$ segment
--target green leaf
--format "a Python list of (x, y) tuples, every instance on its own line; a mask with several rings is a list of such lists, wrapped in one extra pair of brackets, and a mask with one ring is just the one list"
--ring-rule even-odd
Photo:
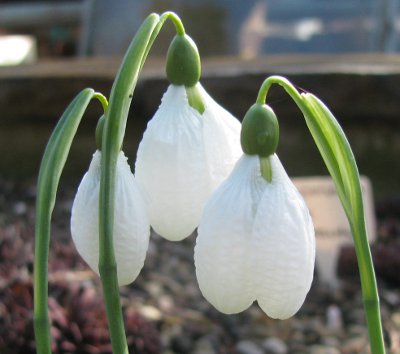
[(35, 238), (34, 283), (34, 319), (36, 343), (38, 353), (45, 354), (51, 353), (50, 324), (48, 313), (48, 257), (50, 237), (51, 221), (51, 217), (55, 202), (60, 177), (63, 169), (74, 137), (83, 115), (90, 101), (93, 97), (95, 93), (92, 89), (85, 89), (78, 94), (65, 111), (57, 125), (48, 143), (41, 163), (37, 188), (36, 213)]
[(307, 125), (311, 133), (325, 163), (335, 183), (340, 198), (348, 218), (352, 221), (357, 218), (364, 217), (362, 199), (361, 189), (359, 181), (359, 174), (353, 153), (342, 129), (331, 112), (318, 98), (308, 93), (301, 96), (308, 109), (308, 113), (303, 111)]
[(355, 245), (359, 269), (365, 309), (372, 353), (377, 354), (385, 353), (380, 314), (378, 293), (370, 249), (369, 247), (364, 213), (362, 193), (359, 174), (354, 156), (346, 137), (336, 119), (323, 102), (313, 95), (308, 93), (301, 95), (301, 101), (296, 101), (303, 113), (308, 127), (335, 184), (340, 199), (350, 224)]

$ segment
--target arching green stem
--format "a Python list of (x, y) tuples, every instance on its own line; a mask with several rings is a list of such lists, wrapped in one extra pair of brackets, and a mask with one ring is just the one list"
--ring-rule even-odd
[(48, 261), (51, 227), (51, 216), (55, 203), (57, 191), (61, 174), (63, 169), (74, 137), (84, 113), (91, 99), (96, 98), (104, 105), (107, 102), (104, 96), (95, 92), (91, 89), (85, 89), (72, 101), (62, 116), (50, 138), (43, 156), (40, 168), (37, 187), (35, 237), (34, 274), (34, 325), (37, 354), (51, 354), (50, 322), (48, 311)]
[(117, 271), (113, 243), (116, 164), (119, 151), (123, 141), (132, 96), (141, 70), (148, 53), (165, 20), (170, 19), (174, 22), (176, 28), (179, 33), (185, 33), (179, 18), (169, 11), (160, 17), (156, 14), (149, 15), (139, 29), (130, 45), (121, 65), (112, 88), (103, 131), (102, 144), (101, 173), (99, 203), (99, 270), (103, 287), (107, 315), (113, 351), (116, 354), (124, 354), (128, 353), (127, 345), (119, 296), (119, 291), (117, 279)]
[(106, 112), (108, 107), (108, 102), (105, 96), (100, 93), (96, 92), (95, 94), (94, 92), (93, 98), (95, 98), (101, 103), (103, 110), (103, 112)]
[(185, 30), (182, 22), (179, 17), (174, 12), (169, 11), (165, 12), (160, 16), (160, 19), (161, 27), (167, 18), (168, 19), (172, 21), (175, 27), (177, 36), (178, 35), (183, 35), (185, 34)]
[(295, 88), (287, 79), (277, 76), (273, 76), (266, 79), (260, 89), (257, 99), (257, 103), (264, 103), (270, 87), (274, 84), (282, 86), (295, 102), (302, 112), (304, 116), (309, 129), (324, 161), (332, 177), (350, 225), (354, 241), (360, 275), (364, 306), (369, 334), (371, 350), (373, 354), (384, 354), (385, 350), (381, 322), (378, 291), (371, 254), (368, 241), (359, 175), (358, 170), (354, 156), (346, 137), (338, 122), (330, 111), (318, 98), (311, 94), (299, 94)]

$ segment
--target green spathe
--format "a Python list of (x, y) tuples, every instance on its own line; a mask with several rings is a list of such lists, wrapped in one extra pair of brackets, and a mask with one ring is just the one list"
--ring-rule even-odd
[(264, 104), (256, 103), (248, 110), (242, 122), (241, 139), (241, 145), (244, 153), (251, 155), (258, 155), (261, 157), (267, 157), (275, 153), (279, 139), (279, 127), (276, 115), (270, 107)]
[(166, 72), (168, 80), (175, 85), (184, 85), (188, 87), (194, 86), (199, 81), (201, 73), (201, 67), (200, 58), (196, 44), (193, 41), (187, 34), (177, 34), (174, 38), (170, 45), (167, 55)]

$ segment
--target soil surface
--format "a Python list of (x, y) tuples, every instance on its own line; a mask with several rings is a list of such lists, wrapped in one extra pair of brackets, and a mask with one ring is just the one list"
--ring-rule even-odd
[[(342, 249), (338, 270), (341, 280), (337, 288), (322, 284), (317, 276), (302, 308), (293, 318), (283, 321), (269, 319), (256, 304), (238, 315), (224, 315), (218, 312), (202, 297), (196, 281), (193, 260), (194, 235), (179, 243), (171, 243), (153, 233), (144, 267), (136, 282), (120, 290), (130, 353), (185, 353), (206, 354), (219, 353), (260, 354), (309, 353), (315, 354), (368, 353), (368, 339), (353, 247)], [(53, 353), (111, 353), (106, 320), (99, 280), (79, 256), (71, 240), (69, 228), (70, 212), (75, 191), (62, 185), (53, 215), (53, 225), (49, 264), (49, 305), (52, 323)], [(34, 182), (15, 183), (4, 179), (0, 181), (0, 353), (35, 353), (32, 320), (32, 283), (35, 203), (36, 191)], [(400, 200), (387, 200), (376, 206), (378, 221), (378, 239), (372, 247), (378, 277), (384, 332), (389, 354), (400, 354)]]

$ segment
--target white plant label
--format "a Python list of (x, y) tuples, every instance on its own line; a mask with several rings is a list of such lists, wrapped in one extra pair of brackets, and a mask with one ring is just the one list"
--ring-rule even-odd
[[(310, 211), (314, 223), (317, 249), (316, 256), (316, 263), (319, 279), (334, 286), (339, 282), (336, 273), (338, 257), (341, 247), (346, 244), (353, 244), (350, 227), (346, 216), (336, 191), (333, 181), (330, 177), (302, 177), (293, 179), (294, 183), (302, 195)], [(365, 176), (361, 176), (361, 183), (368, 236), (370, 242), (374, 241), (376, 237), (376, 222), (373, 199), (372, 187), (369, 179)]]

